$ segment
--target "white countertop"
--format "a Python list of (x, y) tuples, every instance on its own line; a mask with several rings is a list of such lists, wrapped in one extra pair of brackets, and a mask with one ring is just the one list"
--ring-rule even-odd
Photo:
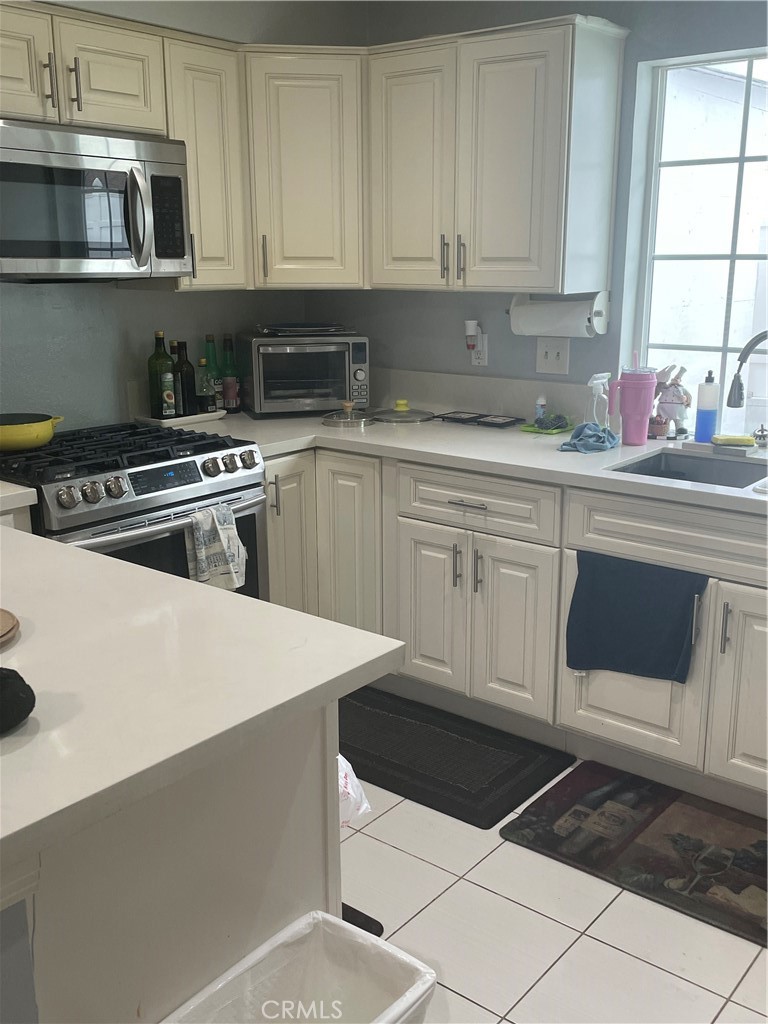
[(2, 481), (0, 481), (0, 513), (8, 512), (17, 509), (31, 506), (36, 504), (37, 500), (37, 494), (34, 488), (26, 487)]
[(401, 666), (403, 643), (48, 540), (0, 527), (2, 574), (0, 603), (20, 619), (19, 636), (0, 652), (0, 664), (17, 670), (36, 693), (37, 705), (28, 721), (0, 739), (1, 804), (0, 851), (5, 865), (37, 853), (56, 836), (68, 835), (222, 755), (246, 737), (292, 711), (318, 708)]
[[(205, 429), (256, 442), (265, 458), (314, 447), (320, 447), (431, 464), (458, 469), (519, 478), (535, 482), (583, 488), (766, 516), (767, 497), (751, 490), (612, 472), (613, 467), (666, 447), (681, 449), (681, 442), (652, 441), (642, 446), (619, 446), (604, 453), (559, 452), (559, 445), (570, 436), (568, 432), (556, 435), (540, 435), (523, 432), (516, 428), (497, 429), (432, 421), (416, 424), (375, 424), (354, 428), (322, 427), (321, 416), (255, 420), (241, 413), (209, 424)], [(768, 477), (768, 452), (762, 451), (745, 457), (762, 460)]]

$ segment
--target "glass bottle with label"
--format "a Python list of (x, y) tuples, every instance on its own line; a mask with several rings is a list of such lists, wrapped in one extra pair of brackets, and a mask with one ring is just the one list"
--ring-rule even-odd
[(150, 415), (157, 419), (165, 419), (175, 416), (175, 399), (173, 383), (173, 360), (165, 350), (164, 331), (155, 331), (155, 350), (148, 360)]
[(198, 362), (197, 377), (197, 409), (199, 413), (212, 413), (216, 412), (216, 397), (214, 385), (209, 373), (206, 357), (200, 357)]
[(240, 413), (240, 378), (238, 374), (234, 355), (232, 335), (226, 334), (223, 337), (223, 357), (221, 371), (223, 387), (224, 407), (228, 414)]
[(196, 414), (197, 408), (195, 370), (187, 355), (187, 346), (185, 342), (178, 341), (178, 357), (173, 369), (174, 379), (174, 390), (176, 402), (176, 416), (187, 416)]
[(216, 406), (217, 410), (224, 410), (223, 385), (222, 378), (217, 356), (216, 351), (215, 339), (213, 334), (205, 334), (205, 357), (207, 361), (208, 371), (214, 385), (216, 400)]

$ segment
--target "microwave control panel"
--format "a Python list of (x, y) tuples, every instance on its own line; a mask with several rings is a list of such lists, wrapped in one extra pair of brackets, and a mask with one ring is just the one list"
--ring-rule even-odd
[(185, 245), (183, 199), (181, 178), (174, 176), (152, 175), (151, 179), (155, 242), (155, 255), (162, 259), (182, 259), (186, 256)]

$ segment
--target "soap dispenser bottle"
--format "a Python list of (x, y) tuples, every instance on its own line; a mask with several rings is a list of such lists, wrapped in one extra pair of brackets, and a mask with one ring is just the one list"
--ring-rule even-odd
[(717, 417), (719, 401), (719, 385), (715, 383), (713, 371), (709, 370), (704, 382), (698, 386), (697, 407), (695, 422), (695, 431), (694, 438), (696, 442), (710, 443), (717, 429)]

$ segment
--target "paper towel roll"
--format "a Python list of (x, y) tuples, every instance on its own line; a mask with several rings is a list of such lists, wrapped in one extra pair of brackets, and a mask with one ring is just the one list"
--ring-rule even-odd
[(608, 322), (608, 292), (600, 292), (593, 299), (581, 300), (541, 301), (536, 302), (513, 300), (510, 308), (510, 324), (512, 332), (517, 335), (551, 337), (591, 338), (598, 334), (606, 334)]

